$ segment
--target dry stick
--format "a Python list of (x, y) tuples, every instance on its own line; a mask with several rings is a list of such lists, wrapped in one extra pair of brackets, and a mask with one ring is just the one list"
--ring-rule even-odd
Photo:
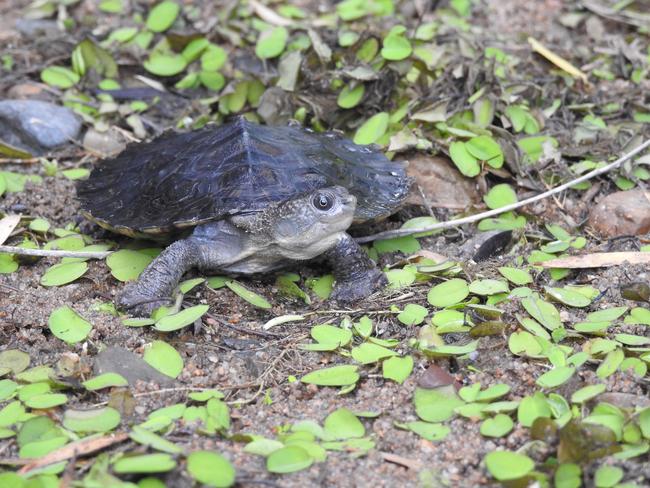
[(454, 227), (474, 222), (513, 210), (549, 197), (568, 189), (577, 184), (605, 173), (617, 167), (626, 161), (640, 153), (650, 146), (650, 139), (649, 139), (617, 160), (601, 168), (592, 171), (584, 175), (536, 196), (496, 209), (473, 215), (468, 217), (442, 222), (428, 226), (418, 228), (400, 229), (381, 232), (376, 234), (355, 239), (357, 243), (365, 243), (380, 239), (385, 239), (406, 236), (426, 232)]
[(83, 258), (104, 259), (113, 252), (110, 251), (95, 252), (73, 251), (49, 250), (37, 249), (30, 249), (14, 246), (10, 246), (0, 245), (0, 253), (5, 253), (29, 256), (52, 257), (62, 258), (66, 257), (73, 258)]
[[(355, 239), (359, 243), (371, 242), (375, 240), (406, 236), (426, 232), (454, 227), (473, 222), (504, 213), (552, 196), (580, 183), (610, 171), (641, 152), (650, 146), (650, 139), (649, 139), (617, 160), (599, 169), (594, 170), (584, 175), (548, 191), (535, 196), (507, 206), (459, 219), (442, 222), (429, 226), (418, 228), (400, 229), (382, 232), (376, 234)], [(0, 253), (5, 253), (30, 256), (84, 258), (103, 259), (112, 253), (111, 251), (99, 252), (67, 251), (28, 249), (17, 247), (0, 245)]]

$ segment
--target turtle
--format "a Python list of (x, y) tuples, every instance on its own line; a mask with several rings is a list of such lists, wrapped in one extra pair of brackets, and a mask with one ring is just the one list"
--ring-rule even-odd
[(164, 240), (170, 243), (145, 269), (135, 282), (127, 284), (117, 297), (117, 307), (133, 315), (146, 316), (161, 305), (168, 304), (181, 277), (193, 267), (206, 274), (216, 272), (233, 275), (258, 274), (283, 268), (296, 261), (324, 259), (331, 264), (335, 280), (332, 299), (340, 303), (351, 304), (366, 297), (386, 284), (386, 277), (347, 231), (351, 225), (382, 219), (395, 212), (407, 197), (411, 181), (403, 164), (390, 161), (376, 145), (357, 145), (336, 131), (318, 133), (295, 124), (280, 126), (261, 125), (240, 117), (231, 122), (186, 132), (167, 132), (150, 142), (130, 144), (119, 156), (96, 163), (88, 178), (77, 185), (77, 194), (84, 215), (104, 228), (132, 237)]

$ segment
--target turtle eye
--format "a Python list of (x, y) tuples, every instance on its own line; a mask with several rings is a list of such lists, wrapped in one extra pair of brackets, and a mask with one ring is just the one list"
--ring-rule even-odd
[(312, 202), (316, 209), (323, 211), (326, 211), (332, 208), (334, 201), (333, 197), (329, 195), (322, 193), (317, 193), (313, 198)]

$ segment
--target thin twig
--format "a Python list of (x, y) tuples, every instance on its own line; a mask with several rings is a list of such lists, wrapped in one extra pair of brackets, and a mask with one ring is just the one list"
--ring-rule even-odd
[(71, 258), (80, 258), (103, 259), (112, 253), (112, 251), (101, 251), (96, 252), (76, 251), (49, 250), (39, 249), (29, 249), (21, 247), (0, 245), (0, 253), (4, 253), (29, 256), (52, 257), (62, 258), (66, 257)]
[(266, 338), (282, 338), (286, 336), (284, 334), (280, 334), (262, 331), (259, 331), (238, 326), (230, 323), (226, 320), (219, 317), (215, 315), (207, 313), (206, 316), (207, 318), (211, 319), (225, 327), (240, 333), (258, 336)]
[(643, 143), (620, 158), (613, 162), (603, 167), (592, 171), (548, 191), (516, 203), (463, 218), (442, 222), (428, 226), (417, 228), (399, 229), (381, 232), (373, 235), (356, 238), (356, 242), (361, 243), (365, 243), (380, 239), (386, 239), (411, 235), (459, 226), (465, 224), (471, 223), (506, 212), (511, 211), (557, 194), (572, 187), (577, 184), (608, 172), (619, 166), (626, 161), (640, 153), (650, 146), (650, 138)]

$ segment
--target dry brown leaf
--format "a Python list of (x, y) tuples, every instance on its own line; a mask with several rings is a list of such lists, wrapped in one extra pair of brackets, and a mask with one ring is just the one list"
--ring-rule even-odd
[(585, 82), (589, 81), (587, 75), (573, 65), (567, 60), (558, 55), (547, 48), (534, 38), (530, 37), (529, 36), (528, 41), (534, 51), (535, 51), (544, 57), (549, 61), (572, 76)]
[(6, 241), (20, 221), (21, 215), (8, 215), (1, 219), (0, 220), (0, 246)]
[(268, 7), (255, 0), (250, 0), (250, 4), (253, 8), (256, 14), (263, 20), (273, 25), (286, 27), (294, 24), (293, 21), (278, 14), (274, 11)]
[(422, 468), (422, 464), (418, 461), (394, 454), (385, 452), (379, 452), (384, 461), (403, 466), (410, 469), (417, 471)]

